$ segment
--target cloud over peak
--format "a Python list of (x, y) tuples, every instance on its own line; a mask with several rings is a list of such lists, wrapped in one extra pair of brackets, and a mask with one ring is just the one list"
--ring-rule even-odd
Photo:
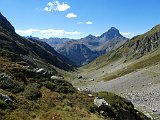
[(68, 18), (76, 18), (77, 16), (77, 15), (73, 13), (69, 13), (65, 16)]
[(45, 8), (43, 9), (48, 12), (60, 11), (63, 12), (61, 11), (65, 11), (71, 8), (70, 7), (68, 4), (64, 3), (62, 3), (62, 4), (57, 1), (53, 1), (55, 2), (49, 2)]

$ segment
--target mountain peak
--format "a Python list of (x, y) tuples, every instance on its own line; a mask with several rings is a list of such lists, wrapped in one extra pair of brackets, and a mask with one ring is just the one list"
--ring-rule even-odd
[(101, 35), (100, 38), (105, 38), (109, 40), (116, 38), (124, 38), (120, 33), (118, 29), (114, 27), (111, 27), (108, 31)]
[(118, 29), (114, 27), (112, 27), (106, 32), (109, 34), (111, 34), (115, 36), (120, 36), (120, 33)]
[(113, 27), (112, 27), (108, 30), (119, 30), (117, 28)]
[(95, 36), (91, 34), (90, 34), (86, 37), (89, 38), (94, 38)]
[(93, 39), (97, 37), (91, 34), (89, 34), (89, 35), (85, 37), (88, 39)]
[(15, 33), (15, 29), (14, 28), (8, 20), (3, 16), (1, 12), (0, 13), (0, 28), (1, 26), (0, 30), (3, 30), (4, 29), (10, 32), (11, 32)]

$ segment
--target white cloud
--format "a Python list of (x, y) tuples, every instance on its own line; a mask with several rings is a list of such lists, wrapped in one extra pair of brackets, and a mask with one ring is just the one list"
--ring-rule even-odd
[(80, 32), (76, 31), (72, 32), (65, 32), (65, 34), (73, 35), (77, 35), (82, 34)]
[(61, 4), (57, 1), (53, 1), (55, 2), (49, 2), (47, 5), (44, 9), (44, 10), (49, 12), (60, 11), (65, 11), (71, 8), (70, 7), (68, 4), (64, 3)]
[(81, 33), (77, 31), (68, 31), (62, 30), (48, 29), (44, 30), (32, 29), (29, 29), (25, 30), (16, 30), (17, 33), (23, 36), (30, 36), (30, 35), (34, 36), (37, 35), (35, 36), (39, 35), (37, 36), (50, 37), (57, 37), (65, 35), (80, 35)]
[(28, 29), (26, 30), (17, 30), (16, 32), (20, 34), (31, 34), (35, 32), (40, 32), (40, 30), (36, 29)]
[(121, 34), (125, 37), (130, 38), (134, 36), (134, 34), (129, 32), (120, 32), (120, 34)]
[(42, 30), (39, 32), (45, 36), (61, 36), (66, 32), (63, 30), (56, 30), (52, 29), (48, 29), (46, 30)]
[(89, 24), (93, 24), (93, 22), (89, 21), (87, 21), (86, 24), (91, 25)]
[(77, 16), (77, 15), (73, 13), (69, 13), (65, 16), (68, 18), (76, 18)]
[(120, 34), (124, 35), (130, 35), (132, 33), (128, 32), (124, 32)]
[(86, 21), (88, 22), (77, 22), (77, 24), (85, 24), (90, 25), (94, 23), (90, 21)]

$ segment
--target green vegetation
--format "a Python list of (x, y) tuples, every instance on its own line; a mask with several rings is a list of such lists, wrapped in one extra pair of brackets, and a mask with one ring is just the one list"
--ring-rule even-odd
[(53, 80), (49, 81), (46, 81), (43, 83), (45, 87), (51, 90), (52, 91), (54, 91), (62, 93), (67, 93), (65, 94), (70, 93), (75, 93), (76, 90), (75, 89), (69, 82), (62, 80)]
[(93, 104), (93, 98), (90, 98), (87, 94), (83, 93), (78, 93), (76, 89), (68, 82), (64, 80), (55, 80), (57, 79), (52, 80), (49, 78), (37, 75), (32, 70), (23, 68), (20, 64), (12, 62), (8, 59), (0, 58), (0, 71), (7, 74), (8, 78), (0, 80), (0, 92), (12, 98), (13, 102), (14, 103), (7, 103), (3, 100), (0, 100), (0, 119), (3, 120), (22, 120), (20, 119), (29, 120), (35, 119), (46, 120), (50, 120), (55, 117), (55, 120), (76, 120), (80, 119), (87, 120), (103, 120), (103, 119), (102, 115), (101, 117), (96, 114), (90, 113), (89, 108), (90, 104)]
[(154, 65), (160, 61), (160, 54), (159, 49), (139, 59), (128, 65), (124, 68), (118, 69), (120, 70), (114, 71), (114, 72), (104, 76), (103, 79), (106, 81), (108, 81), (122, 76), (130, 73), (138, 69), (144, 68), (149, 66)]
[(35, 100), (41, 97), (42, 97), (42, 95), (39, 89), (40, 89), (40, 85), (36, 83), (35, 83), (31, 84), (31, 85), (26, 87), (24, 93), (25, 98), (31, 100)]
[[(135, 111), (133, 104), (129, 101), (121, 97), (109, 92), (100, 92), (96, 94), (98, 95), (98, 96), (105, 99), (111, 106), (110, 112), (111, 111), (113, 112), (111, 113), (113, 114), (109, 115), (110, 118), (108, 119), (113, 120), (124, 120), (126, 116), (125, 115), (124, 113), (128, 114), (128, 117), (131, 117), (132, 115), (134, 116), (136, 120), (145, 120), (149, 119), (145, 117), (142, 113), (137, 111), (136, 109)], [(110, 115), (114, 115), (116, 116), (114, 119), (113, 116)]]
[[(35, 73), (29, 74), (32, 70), (25, 69), (19, 64), (8, 61), (10, 60), (0, 58), (1, 59), (0, 63), (0, 70), (8, 74), (12, 78), (7, 81), (12, 87), (4, 86), (2, 90), (1, 86), (0, 92), (9, 96), (14, 102), (8, 103), (0, 99), (0, 119), (3, 120), (22, 120), (20, 119), (29, 120), (37, 119), (42, 120), (50, 120), (54, 118), (56, 120), (103, 120), (104, 118), (103, 116), (98, 114), (96, 107), (94, 105), (94, 98), (97, 94), (92, 93), (94, 97), (89, 97), (86, 92), (79, 92), (68, 82), (64, 80), (52, 79), (34, 74)], [(111, 93), (98, 93), (98, 96), (101, 96), (108, 100), (111, 105), (113, 105), (112, 109), (116, 117), (111, 115), (108, 120), (117, 120), (120, 113), (120, 109), (124, 104), (124, 108), (128, 110), (133, 108), (132, 104), (117, 96), (113, 97)], [(17, 88), (12, 86), (18, 83), (22, 83), (24, 89), (17, 92), (12, 92), (12, 89), (16, 89), (19, 90), (19, 85)], [(118, 104), (114, 105), (114, 103), (115, 102)], [(3, 85), (7, 85), (6, 83)], [(17, 70), (19, 73), (18, 75)], [(106, 98), (104, 97), (109, 96)]]
[(10, 91), (13, 93), (17, 93), (23, 91), (24, 90), (24, 86), (23, 83), (22, 83), (15, 81), (14, 81), (10, 79), (3, 79), (5, 80), (0, 80), (0, 88), (5, 90)]

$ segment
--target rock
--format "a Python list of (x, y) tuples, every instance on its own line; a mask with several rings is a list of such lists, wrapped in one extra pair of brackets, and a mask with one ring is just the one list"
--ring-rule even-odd
[(88, 94), (89, 97), (93, 97), (93, 95), (92, 94)]
[(44, 68), (41, 68), (37, 70), (36, 73), (41, 74), (45, 72)]
[(104, 99), (97, 97), (95, 97), (94, 101), (94, 105), (97, 105), (95, 106), (100, 107), (101, 105), (105, 105), (110, 106)]
[(157, 112), (157, 110), (156, 109), (152, 109), (153, 112)]
[(145, 117), (146, 116), (152, 120), (153, 120), (152, 116), (148, 113), (145, 113)]
[(0, 73), (0, 80), (6, 80), (11, 79), (11, 77), (5, 73)]
[(91, 77), (90, 81), (94, 81), (93, 77), (92, 79)]
[(78, 91), (80, 91), (80, 88), (77, 88)]
[(63, 77), (56, 76), (52, 75), (54, 76), (51, 76), (51, 79), (63, 79)]
[(82, 79), (84, 77), (80, 76), (79, 75), (78, 79)]
[(49, 77), (50, 79), (51, 75), (52, 77), (53, 71), (48, 71), (43, 68), (38, 69), (40, 68), (36, 68), (32, 70), (33, 72), (37, 73), (37, 74), (45, 77)]
[(8, 103), (13, 102), (11, 98), (7, 95), (0, 93), (0, 100), (2, 100)]

